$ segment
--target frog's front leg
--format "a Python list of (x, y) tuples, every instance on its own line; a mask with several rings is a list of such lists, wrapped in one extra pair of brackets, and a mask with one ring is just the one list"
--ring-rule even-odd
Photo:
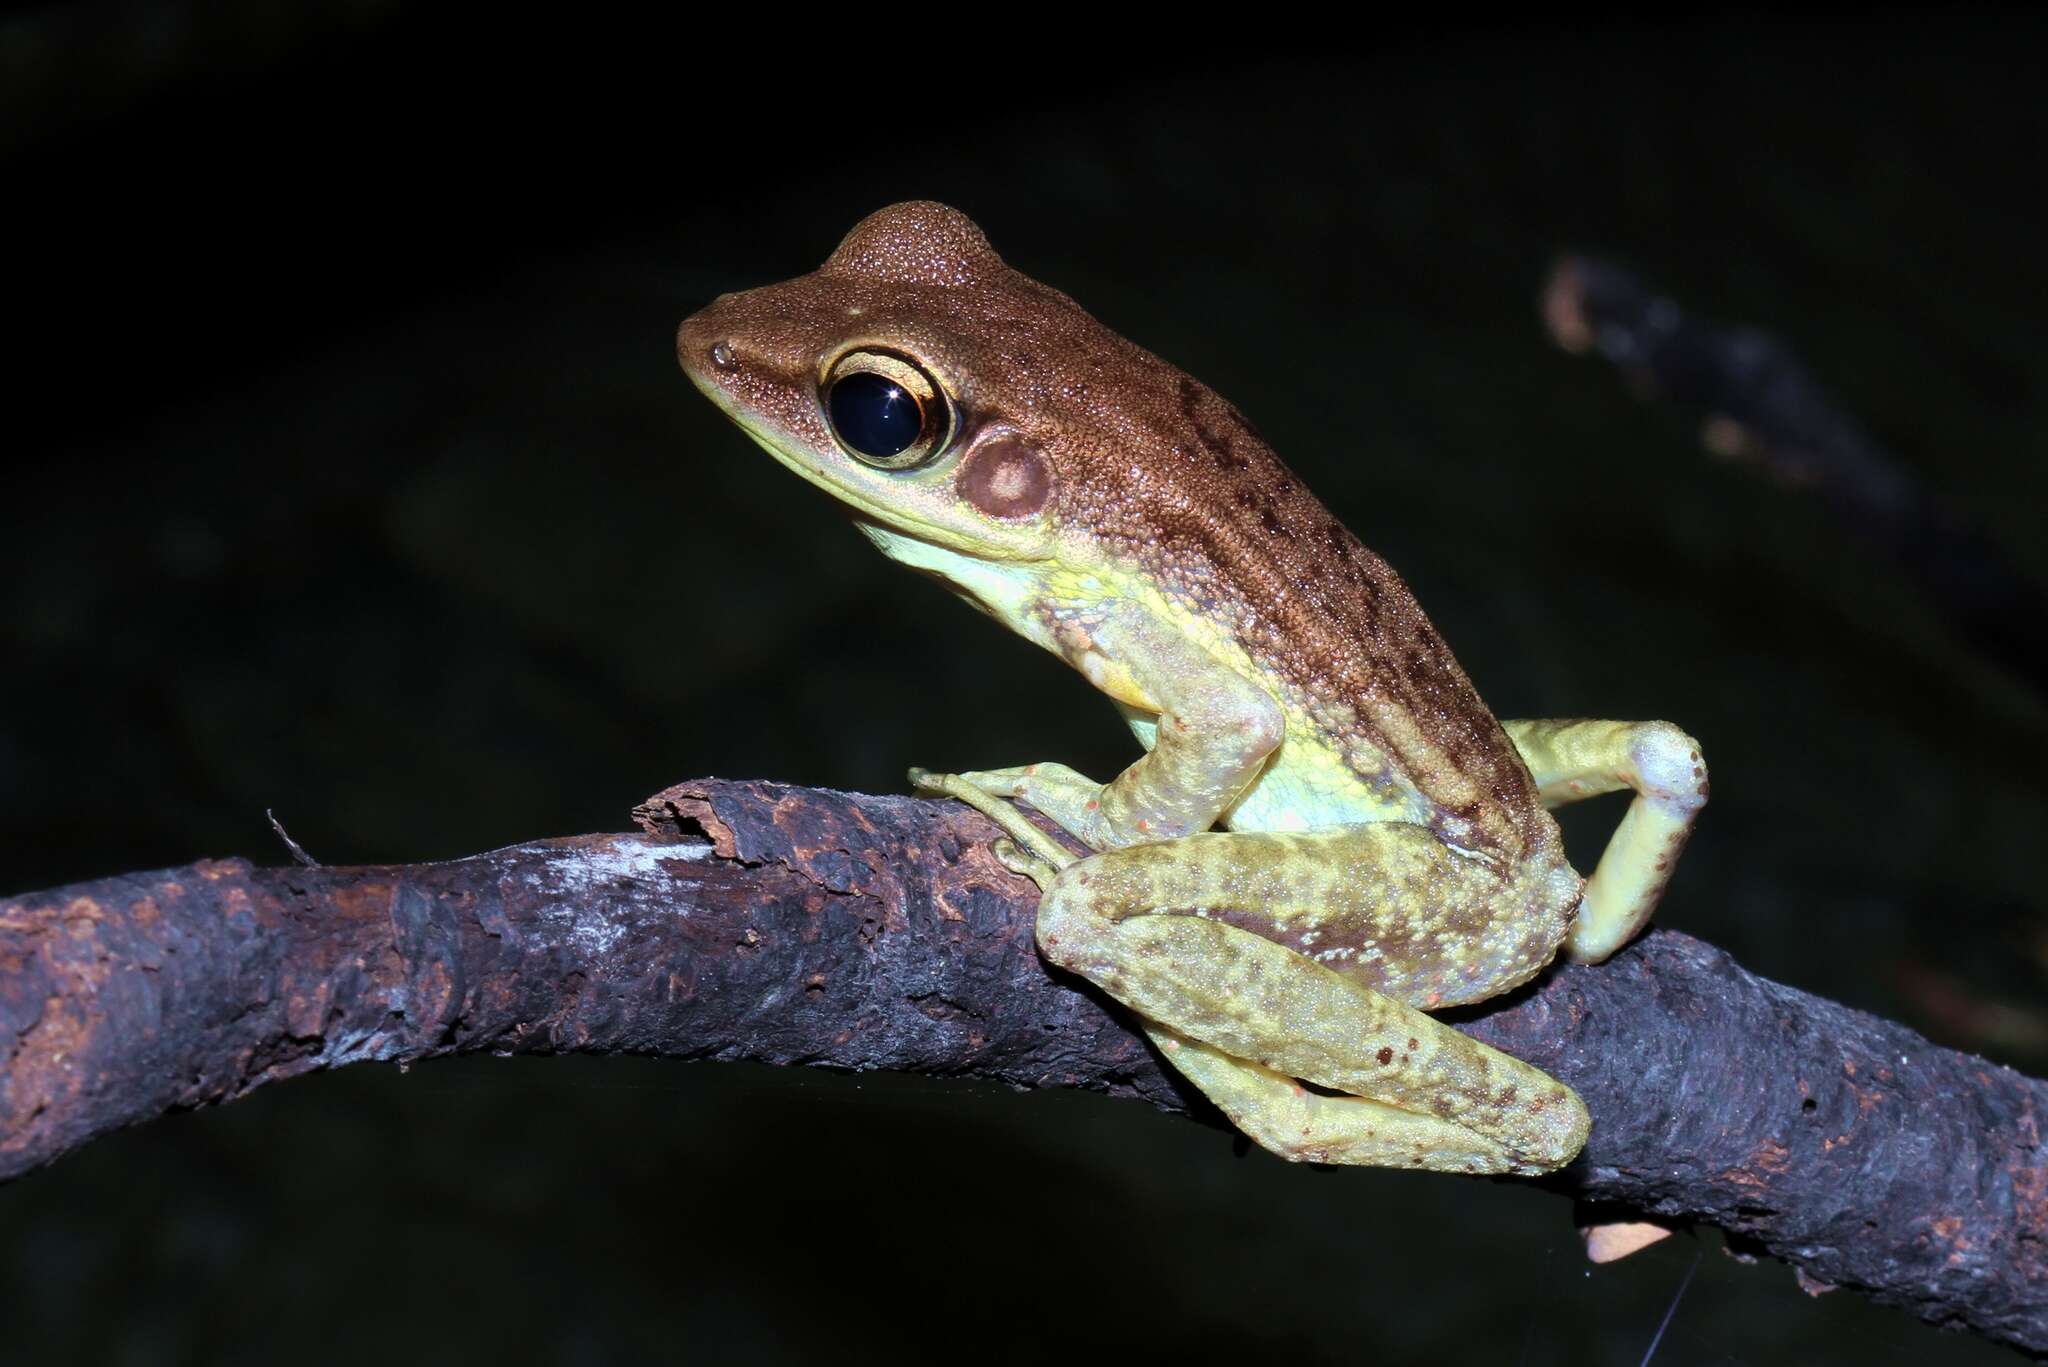
[(1133, 713), (1158, 716), (1151, 748), (1113, 781), (1100, 785), (1062, 764), (1044, 763), (950, 776), (912, 770), (915, 786), (957, 797), (981, 810), (1027, 848), (1061, 868), (1072, 858), (1019, 815), (987, 799), (1019, 799), (1037, 809), (1094, 851), (1206, 832), (1250, 785), (1284, 736), (1284, 716), (1272, 697), (1188, 640), (1184, 633), (1141, 608), (1122, 603), (1085, 622), (1066, 622), (1056, 634), (1063, 653), (1093, 684)]
[(1572, 957), (1593, 963), (1605, 959), (1636, 935), (1650, 918), (1709, 793), (1707, 774), (1698, 742), (1670, 723), (1587, 720), (1514, 720), (1502, 725), (1534, 775), (1541, 800), (1552, 809), (1583, 798), (1627, 788), (1635, 794), (1584, 888), (1583, 902), (1566, 946)]
[(1038, 909), (1038, 942), (1048, 959), (1093, 981), (1140, 1015), (1167, 1057), (1260, 1144), (1290, 1159), (1482, 1173), (1536, 1174), (1560, 1167), (1582, 1147), (1590, 1122), (1579, 1098), (1546, 1074), (1425, 1015), (1400, 998), (1427, 999), (1475, 971), (1534, 973), (1554, 939), (1528, 942), (1518, 889), (1416, 826), (1388, 823), (1315, 833), (1212, 833), (1109, 851), (1074, 864), (1056, 877)]

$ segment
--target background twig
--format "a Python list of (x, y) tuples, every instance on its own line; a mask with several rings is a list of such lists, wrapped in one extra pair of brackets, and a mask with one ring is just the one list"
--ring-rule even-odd
[(1919, 478), (1834, 399), (1787, 345), (1761, 329), (1699, 318), (1622, 266), (1591, 256), (1569, 256), (1556, 263), (1543, 292), (1543, 318), (1557, 344), (1573, 353), (1596, 353), (1614, 365), (1643, 396), (1665, 398), (1700, 415), (1702, 443), (1719, 457), (1752, 462), (1784, 484), (1813, 487), (1839, 520), (1909, 572), (1958, 634), (1981, 652), (2040, 687), (2048, 687), (2048, 594), (2022, 574), (1983, 530)]

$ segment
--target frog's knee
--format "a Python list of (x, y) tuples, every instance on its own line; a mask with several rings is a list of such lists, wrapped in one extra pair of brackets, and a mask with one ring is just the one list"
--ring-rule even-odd
[(1106, 964), (1105, 946), (1110, 927), (1089, 903), (1089, 887), (1095, 876), (1084, 864), (1069, 868), (1044, 892), (1037, 911), (1035, 934), (1040, 953), (1052, 964), (1095, 978)]
[(1707, 772), (1699, 743), (1682, 729), (1668, 722), (1648, 722), (1632, 728), (1628, 741), (1630, 762), (1639, 776), (1642, 793), (1661, 802), (1693, 812), (1706, 803), (1709, 789)]
[(1526, 1123), (1513, 1146), (1516, 1160), (1513, 1171), (1526, 1175), (1537, 1175), (1557, 1170), (1572, 1161), (1584, 1147), (1591, 1128), (1591, 1114), (1574, 1091), (1561, 1085), (1532, 1100), (1525, 1114)]

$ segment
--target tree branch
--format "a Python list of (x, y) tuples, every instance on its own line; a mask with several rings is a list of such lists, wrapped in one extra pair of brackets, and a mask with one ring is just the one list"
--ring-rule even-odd
[[(438, 865), (256, 869), (239, 859), (108, 879), (0, 902), (0, 1178), (20, 1176), (119, 1126), (238, 1097), (269, 1081), (370, 1058), (409, 1062), (451, 1053), (625, 1052), (986, 1077), (1022, 1087), (1082, 1086), (1216, 1119), (1156, 1058), (1118, 1009), (1083, 984), (1045, 969), (1032, 944), (1033, 889), (988, 856), (989, 826), (958, 805), (705, 780), (661, 793), (636, 812), (647, 833), (548, 840)], [(1561, 966), (1531, 989), (1452, 1017), (1460, 1028), (1548, 1070), (1580, 1091), (1596, 1120), (1585, 1154), (1546, 1184), (1588, 1200), (1721, 1228), (1795, 1265), (1805, 1285), (1845, 1285), (1929, 1319), (2048, 1354), (2048, 1162), (2039, 1133), (2048, 1084), (1929, 1043), (1907, 1029), (1753, 976), (1716, 949), (1671, 931), (1653, 931), (1604, 966)]]

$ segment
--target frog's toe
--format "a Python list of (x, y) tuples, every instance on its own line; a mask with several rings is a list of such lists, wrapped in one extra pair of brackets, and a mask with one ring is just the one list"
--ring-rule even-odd
[(1008, 798), (1016, 798), (1023, 795), (1027, 781), (1038, 766), (1015, 766), (994, 770), (964, 772), (957, 777), (986, 792)]
[(1032, 880), (1042, 892), (1047, 891), (1062, 871), (1053, 862), (1026, 851), (1007, 835), (992, 842), (990, 849), (993, 856), (1009, 871)]
[(914, 789), (924, 793), (955, 798), (999, 821), (997, 810), (1009, 810), (1005, 799), (1013, 795), (978, 781), (978, 774), (946, 773), (913, 766), (908, 771), (908, 779)]
[(913, 766), (908, 771), (909, 781), (917, 790), (956, 798), (986, 810), (986, 804), (995, 799), (1012, 799), (1020, 796), (1034, 766), (1021, 766), (1013, 769), (946, 773)]
[(1009, 836), (1013, 843), (1028, 851), (1039, 861), (1056, 871), (1075, 861), (1076, 857), (1033, 823), (1004, 797), (975, 782), (972, 775), (944, 774), (915, 767), (909, 770), (909, 781), (921, 791), (954, 798), (981, 813)]

